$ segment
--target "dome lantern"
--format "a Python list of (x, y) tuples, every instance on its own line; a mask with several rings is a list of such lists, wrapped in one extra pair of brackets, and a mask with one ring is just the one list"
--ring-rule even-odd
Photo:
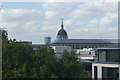
[(63, 19), (60, 20), (62, 20), (61, 24), (61, 28), (58, 32), (57, 35), (57, 39), (68, 39), (67, 32), (64, 30)]
[(63, 19), (61, 19), (62, 23), (61, 21), (61, 28), (62, 30), (64, 26), (63, 23)]

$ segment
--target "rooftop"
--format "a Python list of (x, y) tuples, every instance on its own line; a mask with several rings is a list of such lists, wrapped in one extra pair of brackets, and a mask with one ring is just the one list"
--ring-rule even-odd
[(64, 43), (62, 44), (67, 43), (65, 44), (69, 43), (72, 44), (72, 43), (76, 44), (85, 43), (118, 43), (118, 39), (65, 39), (63, 40), (56, 40), (51, 44), (59, 44), (60, 42), (60, 44)]
[(118, 47), (110, 47), (112, 48), (108, 47), (110, 48), (97, 48), (97, 50), (120, 50), (120, 48)]

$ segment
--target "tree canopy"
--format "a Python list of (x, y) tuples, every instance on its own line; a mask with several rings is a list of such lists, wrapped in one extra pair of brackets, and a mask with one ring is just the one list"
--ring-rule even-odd
[(79, 62), (75, 53), (75, 51), (71, 51), (71, 52), (66, 51), (66, 50), (62, 53), (61, 58), (58, 59), (55, 55), (54, 50), (47, 44), (37, 48), (35, 51), (32, 46), (32, 45), (26, 42), (18, 41), (17, 41), (14, 39), (12, 39), (8, 40), (7, 35), (8, 35), (4, 30), (2, 35), (5, 36), (2, 39), (2, 58), (3, 56), (2, 65), (2, 77), (5, 78), (88, 78), (88, 76), (86, 74), (85, 70), (82, 69), (82, 63), (80, 61)]

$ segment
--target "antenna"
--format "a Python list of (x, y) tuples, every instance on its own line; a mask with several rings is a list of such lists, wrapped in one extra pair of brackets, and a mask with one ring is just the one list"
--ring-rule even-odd
[(2, 10), (3, 6), (0, 1), (0, 10), (1, 22), (0, 28), (2, 29), (3, 24), (2, 15)]
[(98, 26), (98, 34), (100, 41), (102, 39), (100, 29)]
[(101, 33), (99, 31), (100, 41), (101, 39)]
[(3, 6), (1, 2), (0, 3), (0, 13), (1, 11)]

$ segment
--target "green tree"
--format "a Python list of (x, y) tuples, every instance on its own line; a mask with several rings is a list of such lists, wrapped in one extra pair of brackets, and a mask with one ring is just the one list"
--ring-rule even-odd
[(62, 65), (63, 68), (62, 70), (63, 70), (61, 74), (62, 74), (61, 77), (66, 78), (80, 78), (80, 76), (82, 72), (82, 63), (78, 61), (78, 59), (75, 53), (75, 51), (73, 51), (69, 52), (65, 50), (62, 54), (62, 56), (60, 60), (58, 61), (62, 62), (63, 67)]
[(53, 73), (54, 75), (54, 72), (56, 69), (55, 70), (56, 66), (56, 59), (54, 55), (54, 51), (49, 45), (45, 45), (43, 46), (38, 48), (35, 52), (35, 56), (34, 60), (35, 58), (34, 62), (35, 60), (34, 65), (36, 65), (35, 69), (33, 70), (37, 69), (36, 72), (38, 74), (38, 78), (39, 77), (45, 78), (44, 77), (50, 78)]
[(71, 52), (66, 51), (66, 50), (62, 53), (61, 58), (57, 58), (55, 55), (54, 50), (47, 44), (40, 47), (36, 47), (36, 51), (35, 49), (34, 51), (32, 45), (26, 42), (22, 41), (17, 41), (16, 39), (12, 39), (8, 40), (8, 35), (6, 31), (3, 31), (2, 33), (3, 38), (2, 39), (2, 77), (5, 78), (87, 78), (87, 74), (85, 70), (82, 69), (82, 64), (78, 59), (75, 53), (75, 51), (71, 51)]
[(32, 46), (26, 43), (20, 42), (14, 41), (16, 40), (11, 40), (7, 41), (7, 42), (3, 40), (2, 51), (3, 49), (2, 54), (2, 60), (3, 58), (2, 63), (2, 67), (3, 65), (2, 71), (3, 77), (11, 77), (15, 78), (24, 77), (28, 77), (31, 75), (30, 68), (31, 70), (32, 60), (32, 56), (30, 56), (34, 53), (33, 52)]

